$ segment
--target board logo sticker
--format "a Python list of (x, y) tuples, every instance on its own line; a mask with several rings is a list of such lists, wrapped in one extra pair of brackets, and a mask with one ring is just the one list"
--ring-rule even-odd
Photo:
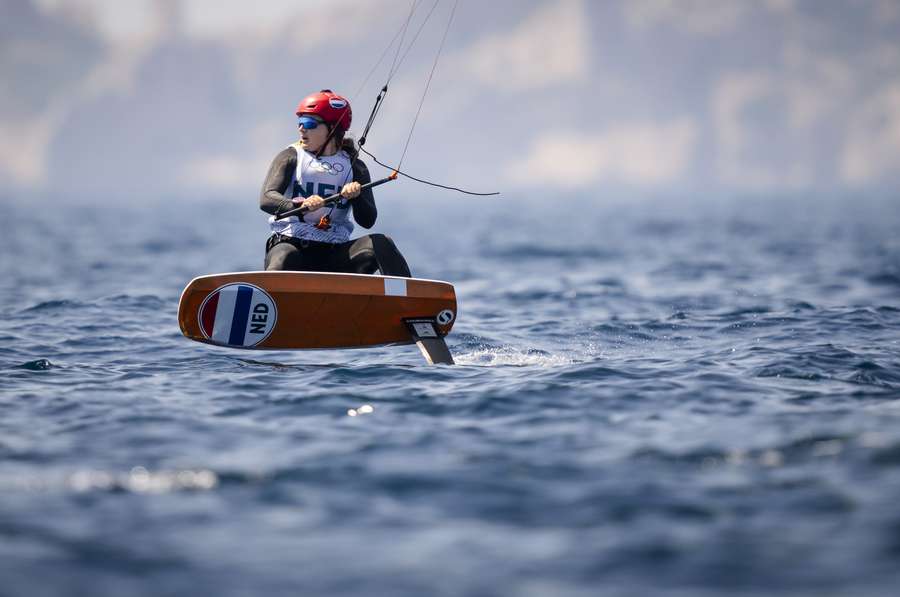
[(266, 291), (254, 285), (243, 283), (231, 283), (217, 289), (206, 297), (200, 307), (198, 314), (201, 331), (206, 338), (217, 344), (235, 347), (249, 348), (255, 346), (267, 338), (275, 327), (277, 316), (277, 310), (274, 300)]
[(408, 321), (408, 323), (417, 338), (439, 338), (438, 334), (431, 321)]
[(436, 321), (441, 325), (446, 325), (452, 322), (455, 316), (453, 312), (449, 309), (445, 309), (438, 313), (436, 317)]

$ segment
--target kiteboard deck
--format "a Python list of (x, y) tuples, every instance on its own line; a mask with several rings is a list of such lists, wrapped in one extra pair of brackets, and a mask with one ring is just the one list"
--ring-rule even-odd
[(455, 323), (457, 307), (454, 287), (449, 283), (431, 280), (374, 275), (311, 272), (253, 271), (200, 276), (191, 281), (182, 293), (179, 306), (179, 323), (184, 336), (197, 341), (232, 348), (282, 350), (352, 348), (391, 344), (409, 344), (415, 342), (430, 363), (453, 363), (452, 357), (443, 339)]

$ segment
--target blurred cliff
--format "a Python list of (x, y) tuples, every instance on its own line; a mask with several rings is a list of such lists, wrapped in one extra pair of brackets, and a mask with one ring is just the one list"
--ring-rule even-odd
[[(601, 196), (603, 188), (646, 193), (896, 191), (900, 185), (900, 3), (892, 0), (696, 0), (522, 1), (472, 2), (462, 1), (404, 165), (415, 174), (473, 188), (517, 193), (578, 192)], [(407, 15), (409, 0), (256, 2), (197, 0), (0, 0), (0, 198), (66, 195), (79, 200), (136, 202), (173, 197), (207, 199), (253, 199), (271, 157), (296, 136), (293, 106), (309, 91), (328, 87), (351, 97), (358, 132), (386, 75), (387, 62), (361, 86)], [(452, 2), (440, 2), (396, 76), (367, 146), (386, 162), (398, 159)], [(433, 6), (432, 0), (420, 0), (409, 36)]]

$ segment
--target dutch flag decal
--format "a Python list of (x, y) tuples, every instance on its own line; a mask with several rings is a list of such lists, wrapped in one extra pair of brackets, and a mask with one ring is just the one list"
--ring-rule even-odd
[(255, 346), (267, 338), (274, 328), (277, 318), (277, 310), (274, 300), (266, 291), (254, 285), (242, 283), (233, 283), (221, 287), (209, 294), (201, 305), (198, 315), (201, 330), (204, 336), (214, 343), (227, 346), (249, 348)]

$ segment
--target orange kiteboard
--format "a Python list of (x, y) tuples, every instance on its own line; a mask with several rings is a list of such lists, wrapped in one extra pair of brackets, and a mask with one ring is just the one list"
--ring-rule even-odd
[(441, 281), (374, 275), (278, 271), (255, 271), (201, 276), (191, 281), (182, 293), (178, 317), (182, 333), (193, 340), (233, 348), (260, 349), (317, 349), (350, 348), (389, 344), (407, 344), (416, 342), (429, 362), (453, 362), (443, 339), (455, 323), (457, 306), (453, 285)]

